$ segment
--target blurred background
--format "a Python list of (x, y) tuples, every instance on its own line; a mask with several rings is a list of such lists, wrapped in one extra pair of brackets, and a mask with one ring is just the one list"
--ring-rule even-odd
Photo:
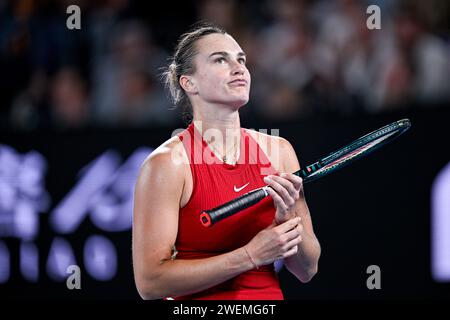
[[(278, 274), (287, 299), (360, 299), (446, 298), (450, 296), (450, 97), (450, 2), (443, 0), (418, 1), (296, 0), (214, 0), (150, 3), (134, 0), (52, 0), (0, 0), (0, 296), (11, 299), (58, 298), (93, 299), (138, 299), (133, 278), (131, 260), (131, 223), (133, 187), (141, 162), (176, 129), (186, 127), (180, 111), (173, 107), (160, 77), (179, 36), (200, 19), (225, 27), (245, 51), (252, 78), (251, 100), (241, 111), (242, 126), (256, 129), (276, 129), (293, 144), (303, 166), (360, 136), (398, 119), (410, 117), (413, 127), (405, 136), (361, 162), (305, 187), (306, 194), (316, 232), (323, 247), (318, 275), (309, 284), (300, 284), (284, 269)], [(70, 290), (66, 288), (67, 266), (75, 264), (81, 268), (81, 290)], [(378, 5), (381, 11), (381, 30), (369, 30), (366, 25), (368, 5)], [(381, 290), (369, 290), (366, 285), (369, 265), (378, 265), (381, 271)], [(70, 4), (81, 8), (81, 30), (69, 30), (66, 26)]]

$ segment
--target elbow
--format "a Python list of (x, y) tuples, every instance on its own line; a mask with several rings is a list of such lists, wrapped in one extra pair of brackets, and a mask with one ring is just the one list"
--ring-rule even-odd
[(155, 300), (160, 299), (159, 295), (157, 295), (155, 291), (147, 288), (139, 287), (138, 285), (137, 290), (138, 292), (140, 297), (144, 300)]
[(166, 297), (167, 297), (166, 293), (161, 290), (161, 286), (158, 285), (158, 281), (154, 279), (137, 279), (141, 277), (137, 277), (135, 281), (138, 293), (143, 300), (153, 300), (162, 299)]
[(136, 286), (139, 296), (144, 300), (155, 300), (160, 298), (156, 291), (152, 286), (136, 282)]
[(298, 278), (302, 283), (306, 283), (310, 282), (315, 275), (316, 275), (318, 271), (318, 267), (316, 266), (313, 268), (311, 268), (305, 272), (298, 276)]
[(311, 280), (316, 274), (318, 270), (317, 264), (316, 266), (307, 270), (305, 270), (302, 272), (298, 274), (296, 274), (297, 279), (301, 281), (303, 283), (307, 283), (311, 281)]
[(308, 267), (304, 266), (301, 267), (297, 265), (294, 267), (291, 265), (287, 264), (286, 266), (289, 271), (301, 282), (303, 283), (307, 283), (311, 281), (313, 277), (317, 274), (318, 270), (318, 265), (316, 264)]
[(317, 241), (318, 250), (317, 248), (317, 253), (316, 257), (311, 264), (310, 264), (304, 269), (302, 271), (297, 277), (302, 283), (307, 283), (311, 281), (314, 276), (318, 273), (318, 266), (321, 253), (321, 250), (320, 245)]
[(167, 285), (164, 281), (163, 273), (159, 266), (149, 262), (145, 263), (141, 263), (145, 259), (134, 259), (133, 268), (135, 286), (138, 293), (140, 297), (144, 300), (153, 300), (162, 299), (168, 296)]

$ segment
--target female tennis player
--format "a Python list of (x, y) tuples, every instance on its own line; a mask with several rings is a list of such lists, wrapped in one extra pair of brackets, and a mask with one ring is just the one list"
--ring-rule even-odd
[[(317, 272), (321, 248), (313, 230), (310, 214), (305, 200), (300, 177), (290, 174), (300, 168), (294, 149), (287, 140), (240, 127), (239, 109), (248, 103), (251, 79), (246, 63), (246, 57), (236, 40), (217, 26), (203, 25), (183, 35), (177, 45), (172, 61), (165, 74), (175, 104), (188, 106), (192, 112), (193, 120), (187, 128), (162, 144), (143, 163), (135, 188), (133, 231), (133, 263), (136, 286), (141, 297), (145, 299), (210, 299), (243, 300), (252, 299), (282, 300), (283, 296), (274, 266), (274, 261), (283, 260), (286, 267), (300, 282), (308, 282)], [(253, 189), (268, 185), (269, 197), (249, 208), (206, 229), (200, 222), (199, 215), (203, 210), (216, 207)]]

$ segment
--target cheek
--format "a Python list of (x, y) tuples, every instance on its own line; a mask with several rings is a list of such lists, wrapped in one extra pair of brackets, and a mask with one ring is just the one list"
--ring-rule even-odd
[(207, 89), (217, 89), (218, 86), (220, 81), (219, 79), (220, 78), (209, 73), (205, 73), (200, 75), (201, 76), (200, 80), (201, 78), (200, 84), (201, 82), (201, 86), (204, 90)]
[(209, 76), (205, 74), (205, 75), (202, 76), (201, 85), (201, 91), (205, 93), (208, 93), (208, 95), (212, 95), (216, 94), (220, 91), (218, 90), (223, 90), (224, 85), (225, 85), (222, 80), (221, 77), (213, 76), (209, 75)]

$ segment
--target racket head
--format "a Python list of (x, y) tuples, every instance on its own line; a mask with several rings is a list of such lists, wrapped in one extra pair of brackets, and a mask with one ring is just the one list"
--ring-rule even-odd
[(314, 163), (294, 173), (302, 178), (304, 183), (310, 182), (318, 179), (338, 170), (367, 155), (397, 138), (411, 127), (411, 123), (409, 119), (403, 119), (394, 122), (363, 136)]

